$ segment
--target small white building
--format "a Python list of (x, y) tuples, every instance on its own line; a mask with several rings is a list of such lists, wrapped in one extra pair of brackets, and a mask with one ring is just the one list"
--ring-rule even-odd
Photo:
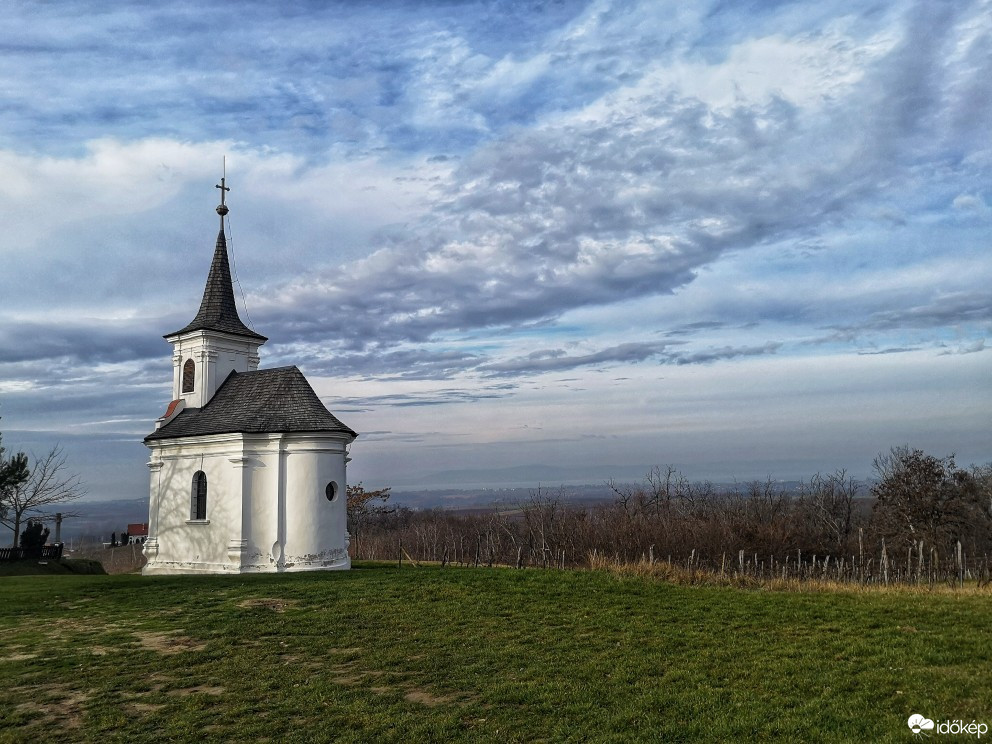
[(223, 220), (227, 211), (222, 180), (221, 226), (199, 311), (189, 325), (164, 337), (173, 347), (173, 395), (167, 410), (144, 441), (150, 452), (150, 502), (145, 574), (282, 572), (350, 568), (346, 522), (346, 466), (349, 446), (357, 435), (329, 412), (296, 366), (258, 370), (258, 349), (267, 339), (242, 323), (235, 304)]

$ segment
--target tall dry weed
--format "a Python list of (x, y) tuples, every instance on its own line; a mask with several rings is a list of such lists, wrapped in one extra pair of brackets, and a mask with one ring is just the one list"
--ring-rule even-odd
[(595, 553), (588, 555), (588, 569), (606, 572), (618, 577), (638, 577), (654, 579), (681, 586), (717, 586), (756, 590), (787, 592), (886, 593), (911, 594), (950, 594), (970, 596), (992, 596), (992, 584), (969, 581), (962, 586), (948, 582), (930, 584), (894, 583), (888, 585), (877, 583), (864, 583), (816, 578), (763, 578), (732, 570), (721, 571), (699, 566), (688, 567), (663, 560), (652, 562), (646, 560), (628, 561)]

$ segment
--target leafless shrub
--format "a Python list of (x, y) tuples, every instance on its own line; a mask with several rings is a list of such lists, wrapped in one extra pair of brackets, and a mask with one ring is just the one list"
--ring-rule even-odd
[[(360, 542), (352, 544), (353, 558), (396, 560), (402, 553), (418, 561), (434, 561), (442, 564), (558, 568), (614, 567), (690, 583), (695, 579), (737, 586), (797, 582), (831, 582), (879, 585), (906, 583), (930, 587), (990, 582), (988, 554), (992, 552), (992, 466), (961, 472), (945, 461), (926, 462), (938, 472), (940, 502), (948, 506), (937, 518), (924, 506), (936, 498), (899, 479), (900, 490), (869, 489), (843, 472), (814, 476), (791, 491), (770, 479), (745, 483), (721, 490), (709, 483), (691, 483), (674, 466), (654, 467), (640, 484), (609, 483), (615, 499), (605, 504), (576, 506), (565, 489), (536, 488), (525, 501), (476, 514), (458, 514), (442, 510), (412, 511), (403, 507), (370, 515)], [(967, 505), (967, 530), (964, 521), (949, 507)], [(868, 506), (872, 491), (879, 499), (873, 516)], [(906, 514), (915, 519), (906, 539)], [(913, 508), (937, 521), (920, 521)]]

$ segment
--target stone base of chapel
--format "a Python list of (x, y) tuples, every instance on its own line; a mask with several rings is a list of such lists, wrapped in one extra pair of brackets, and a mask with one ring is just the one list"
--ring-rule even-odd
[(352, 567), (350, 557), (346, 556), (323, 560), (304, 560), (281, 563), (269, 562), (262, 564), (214, 563), (191, 561), (173, 561), (151, 560), (142, 568), (142, 575), (167, 575), (226, 574), (237, 575), (242, 574), (342, 570), (348, 570)]

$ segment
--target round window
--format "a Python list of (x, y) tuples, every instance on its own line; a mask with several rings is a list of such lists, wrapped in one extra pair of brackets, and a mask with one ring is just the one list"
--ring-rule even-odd
[(332, 502), (336, 499), (338, 492), (338, 487), (336, 482), (332, 481), (327, 484), (325, 491), (325, 495), (328, 501), (332, 501)]

